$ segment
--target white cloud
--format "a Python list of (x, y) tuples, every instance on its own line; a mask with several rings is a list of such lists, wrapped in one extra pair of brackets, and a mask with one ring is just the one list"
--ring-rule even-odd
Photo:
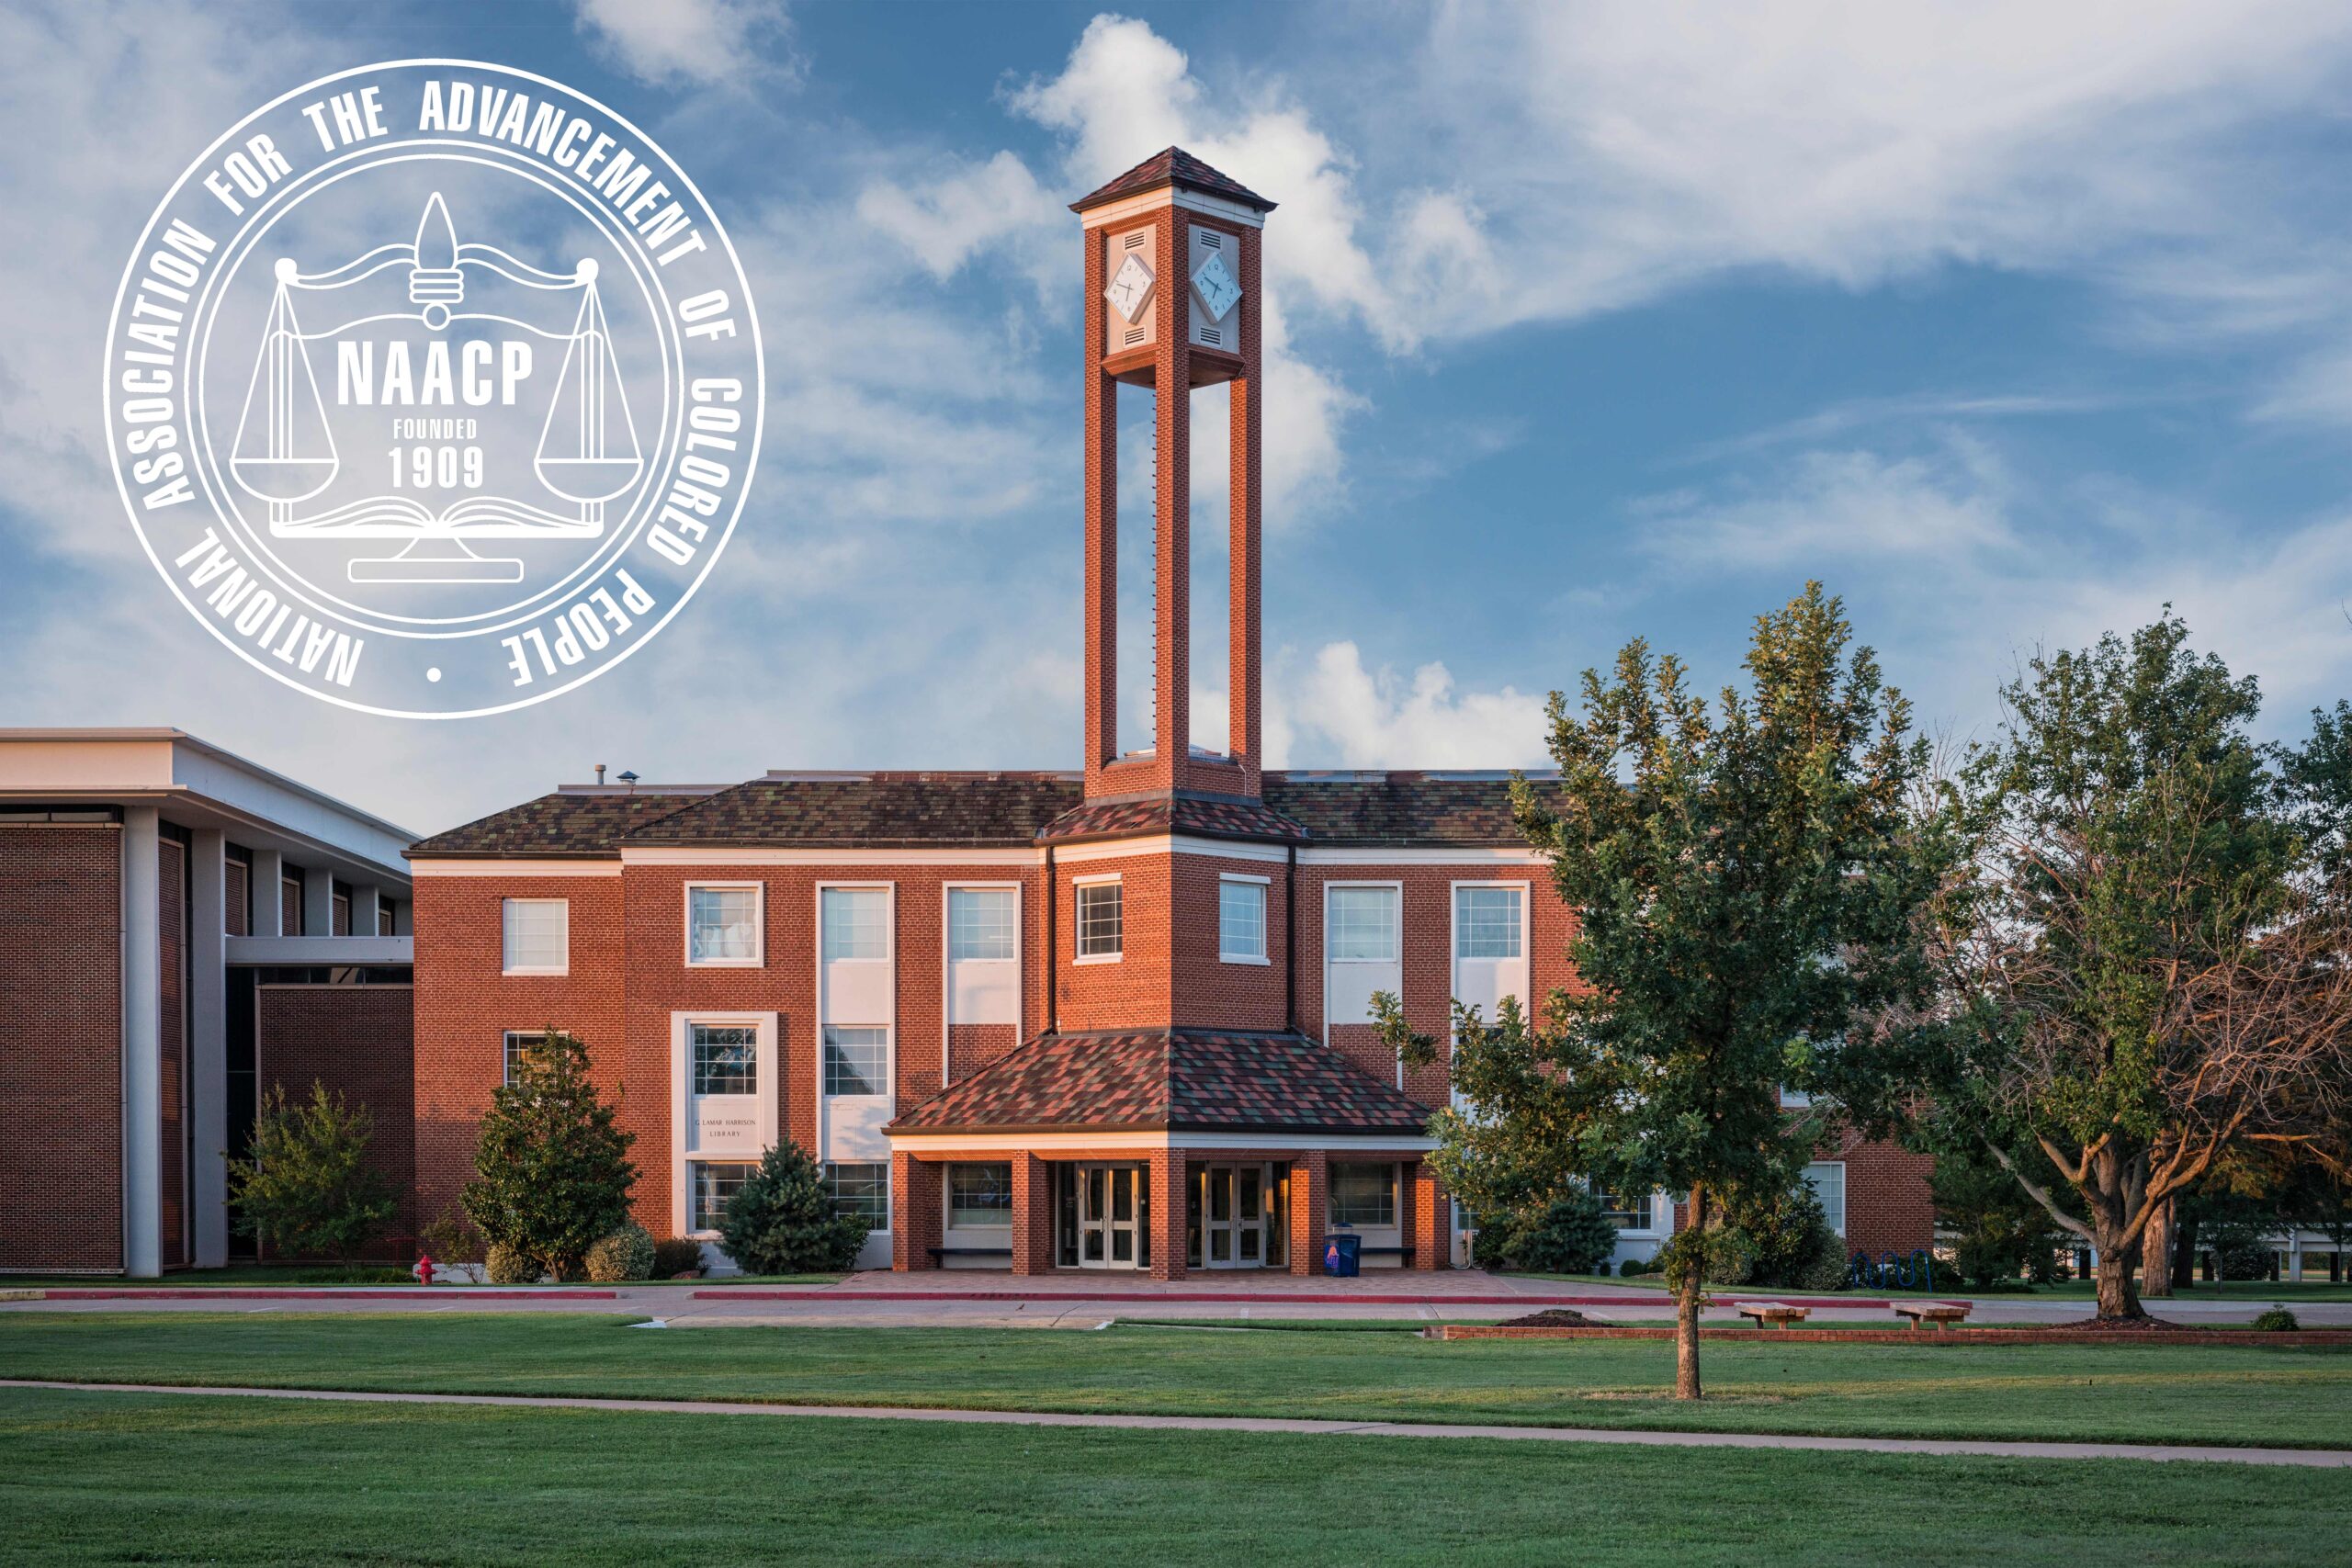
[[(1444, 663), (1428, 662), (1404, 676), (1386, 665), (1369, 669), (1357, 644), (1351, 640), (1329, 643), (1306, 661), (1285, 654), (1274, 660), (1264, 687), (1263, 739), (1271, 766), (1487, 768), (1546, 765), (1544, 697), (1506, 686), (1495, 691), (1460, 691)], [(1222, 697), (1212, 697), (1211, 704), (1221, 716)]]
[(1919, 563), (1980, 558), (2012, 549), (2019, 544), (2007, 517), (2012, 485), (2005, 467), (1988, 446), (1954, 434), (1936, 456), (1892, 457), (1863, 450), (1808, 452), (1744, 493), (1706, 497), (1685, 492), (1650, 499), (1634, 509), (1644, 549), (1681, 565), (1702, 561), (1724, 567), (1814, 566), (1826, 561), (1905, 560)]
[(784, 0), (574, 0), (577, 24), (599, 52), (635, 77), (655, 86), (736, 84), (797, 77), (802, 67), (789, 49), (790, 19)]
[[(878, 180), (860, 193), (856, 213), (867, 224), (906, 246), (935, 278), (947, 278), (980, 252), (1011, 243), (1023, 249), (1043, 250), (1024, 243), (1063, 228), (1070, 219), (1066, 207), (1040, 186), (1027, 166), (1011, 152), (1001, 152), (983, 163), (960, 164), (949, 172), (921, 183)], [(1068, 287), (1069, 267), (1046, 266), (1042, 282), (1047, 287)]]

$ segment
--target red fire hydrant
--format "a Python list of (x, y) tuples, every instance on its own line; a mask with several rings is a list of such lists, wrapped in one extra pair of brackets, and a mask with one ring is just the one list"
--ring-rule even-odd
[(422, 1285), (429, 1286), (435, 1282), (434, 1279), (435, 1264), (429, 1255), (421, 1255), (419, 1260), (411, 1270)]

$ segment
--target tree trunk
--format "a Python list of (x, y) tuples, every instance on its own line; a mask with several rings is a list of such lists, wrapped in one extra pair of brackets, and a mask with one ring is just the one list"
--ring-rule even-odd
[(1706, 1197), (1703, 1189), (1694, 1186), (1690, 1197), (1690, 1220), (1695, 1245), (1687, 1249), (1679, 1301), (1676, 1331), (1677, 1361), (1675, 1396), (1679, 1399), (1698, 1400), (1702, 1396), (1699, 1360), (1699, 1322), (1700, 1298), (1703, 1291), (1706, 1246)]
[(2194, 1283), (2194, 1269), (2197, 1252), (2198, 1223), (2193, 1218), (2180, 1220), (2177, 1227), (2170, 1280), (2175, 1290), (2186, 1289)]
[(2138, 1240), (2127, 1246), (2120, 1240), (2122, 1226), (2103, 1224), (2098, 1226), (2097, 1317), (2100, 1322), (2120, 1322), (2145, 1318), (2132, 1275), (2139, 1259), (2140, 1247)]
[(2143, 1279), (2140, 1294), (2145, 1298), (2169, 1298), (2173, 1293), (2173, 1277), (2171, 1257), (2177, 1199), (2166, 1198), (2162, 1201), (2149, 1220), (2143, 1237)]

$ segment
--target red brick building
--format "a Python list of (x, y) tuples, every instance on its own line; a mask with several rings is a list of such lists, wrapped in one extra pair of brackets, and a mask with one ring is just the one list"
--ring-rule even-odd
[[(298, 1096), (320, 1081), (374, 1110), (376, 1162), (401, 1193), (412, 1185), (409, 878), (401, 854), (412, 834), (183, 733), (170, 729), (0, 729), (0, 1273), (156, 1274), (252, 1255), (254, 1243), (234, 1234), (226, 1199), (226, 1158), (244, 1146), (260, 1097), (279, 1085)], [(409, 1256), (405, 1224), (383, 1240), (388, 1256)]]
[[(1442, 1033), (1452, 1001), (1533, 1000), (1566, 983), (1573, 920), (1512, 824), (1502, 773), (1273, 772), (1261, 766), (1261, 235), (1272, 204), (1173, 148), (1081, 200), (1086, 317), (1084, 758), (1069, 773), (775, 773), (732, 786), (575, 785), (415, 844), (415, 1194), (421, 1218), (449, 1205), (470, 1173), (479, 1120), (512, 1055), (551, 1026), (579, 1035), (637, 1139), (639, 1219), (656, 1234), (710, 1234), (729, 1193), (764, 1147), (788, 1135), (828, 1167), (839, 1202), (874, 1221), (867, 1262), (896, 1267), (1110, 1268), (1178, 1278), (1192, 1269), (1317, 1268), (1330, 1226), (1355, 1232), (1370, 1263), (1442, 1269), (1463, 1257), (1452, 1206), (1429, 1170), (1427, 1117), (1449, 1092), (1442, 1068), (1405, 1073), (1372, 1035), (1368, 998), (1395, 990), (1417, 1028)], [(1196, 389), (1229, 387), (1228, 742), (1219, 752), (1192, 743), (1190, 423)], [(1119, 386), (1150, 389), (1154, 444), (1152, 732), (1125, 746), (1118, 733)], [(1892, 1151), (1849, 1149), (1814, 1173), (1858, 1245), (1926, 1245), (1930, 1224), (1919, 1167)], [(1624, 1204), (1625, 1250), (1652, 1251), (1672, 1226), (1672, 1205), (1657, 1195)]]

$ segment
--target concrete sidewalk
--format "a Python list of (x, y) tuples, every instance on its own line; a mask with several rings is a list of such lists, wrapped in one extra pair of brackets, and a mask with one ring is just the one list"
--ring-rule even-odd
[(370, 1404), (445, 1404), (540, 1409), (935, 1422), (968, 1425), (1268, 1433), (1310, 1436), (1488, 1439), (1652, 1446), (1965, 1456), (2037, 1460), (2125, 1460), (2235, 1463), (2324, 1469), (2352, 1469), (2352, 1450), (2237, 1448), (2233, 1447), (1849, 1438), (1791, 1435), (1407, 1423), (1366, 1423), (1303, 1419), (1136, 1416), (905, 1407), (801, 1405), (680, 1400), (415, 1393), (1, 1380), (0, 1387), (92, 1393), (260, 1398)]

